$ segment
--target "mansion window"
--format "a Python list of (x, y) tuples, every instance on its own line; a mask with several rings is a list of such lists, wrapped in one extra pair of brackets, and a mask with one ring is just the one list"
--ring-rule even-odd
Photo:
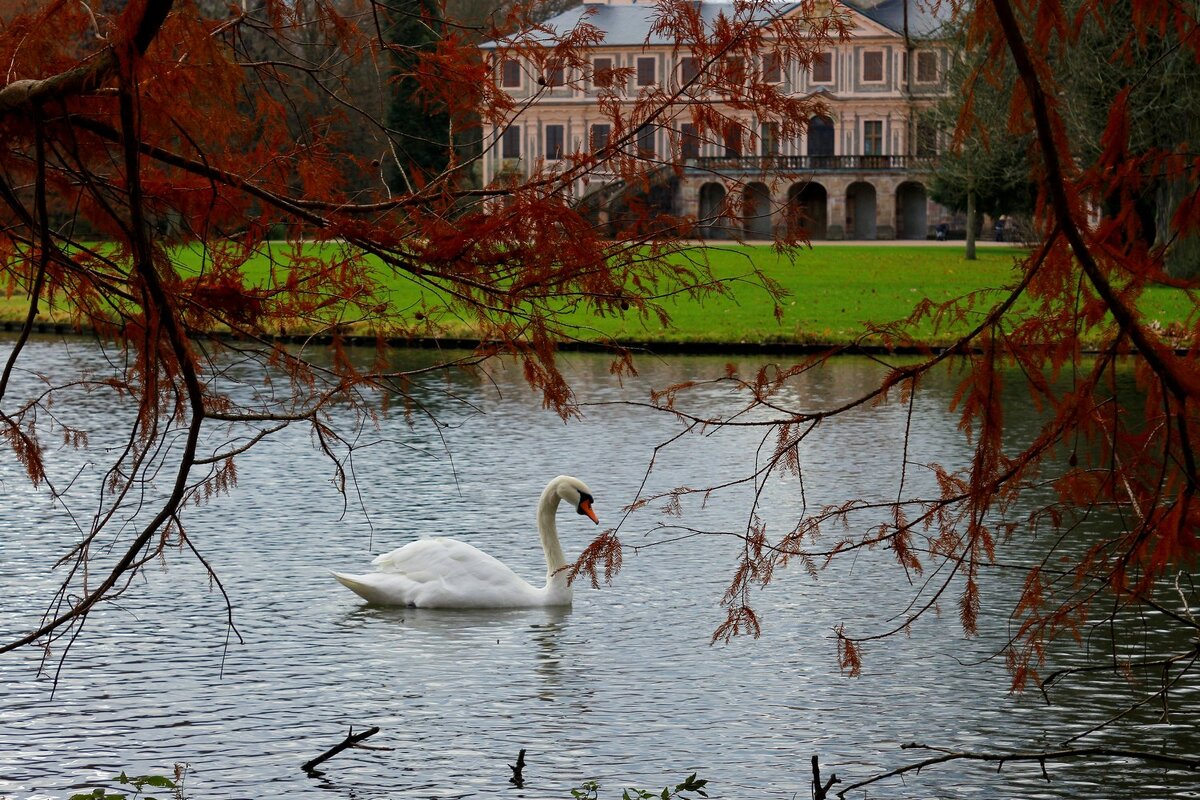
[(544, 80), (545, 85), (549, 87), (559, 87), (565, 85), (565, 71), (562, 60), (554, 59), (547, 62)]
[(613, 83), (613, 77), (612, 73), (614, 65), (612, 57), (599, 57), (592, 60), (592, 83), (595, 88), (610, 88)]
[(809, 122), (807, 136), (807, 155), (815, 157), (826, 157), (834, 155), (835, 147), (835, 132), (833, 120), (824, 116), (815, 116)]
[(862, 53), (862, 78), (863, 82), (875, 83), (880, 83), (884, 81), (883, 62), (883, 50), (867, 50)]
[(637, 86), (641, 87), (652, 86), (656, 84), (656, 77), (657, 59), (654, 57), (639, 57), (636, 61), (636, 74)]
[(501, 149), (501, 157), (505, 159), (516, 159), (521, 157), (521, 128), (517, 125), (513, 125), (506, 128), (502, 134)]
[(698, 77), (699, 71), (699, 63), (697, 58), (690, 56), (686, 56), (680, 59), (680, 77), (681, 83), (686, 84), (693, 81)]
[(740, 123), (734, 122), (727, 123), (723, 132), (724, 154), (725, 158), (733, 158), (740, 157), (742, 153), (743, 129)]
[(815, 55), (811, 65), (811, 79), (812, 83), (833, 83), (833, 54), (829, 52), (822, 52)]
[(917, 121), (915, 133), (915, 155), (919, 157), (931, 157), (937, 155), (937, 129), (930, 121), (923, 119)]
[(863, 148), (862, 153), (865, 155), (882, 155), (883, 151), (883, 124), (882, 120), (868, 120), (863, 123)]
[(760, 147), (762, 156), (776, 156), (780, 154), (779, 129), (779, 125), (775, 122), (761, 123), (760, 130)]
[(744, 86), (746, 78), (745, 62), (743, 58), (738, 56), (728, 56), (723, 59), (722, 66), (722, 76), (727, 83), (727, 89), (733, 89)]
[(639, 128), (636, 133), (636, 142), (637, 152), (640, 157), (647, 158), (651, 158), (656, 155), (655, 142), (655, 126), (650, 123)]
[(763, 79), (766, 83), (773, 84), (778, 84), (782, 82), (782, 60), (778, 53), (769, 53), (762, 56), (762, 71)]
[(545, 158), (549, 160), (559, 160), (563, 158), (564, 138), (564, 125), (553, 124), (555, 125), (547, 125), (544, 130), (545, 136)]
[(596, 154), (608, 146), (611, 128), (610, 124), (592, 124), (590, 130), (590, 135), (591, 151)]
[(522, 71), (519, 62), (515, 59), (507, 58), (502, 60), (501, 65), (501, 86), (504, 88), (520, 88)]
[(936, 51), (928, 50), (916, 52), (916, 82), (921, 83), (935, 83), (938, 79), (938, 60)]
[(701, 139), (697, 131), (696, 125), (692, 123), (683, 123), (680, 128), (681, 136), (681, 156), (686, 159), (700, 157), (701, 149)]

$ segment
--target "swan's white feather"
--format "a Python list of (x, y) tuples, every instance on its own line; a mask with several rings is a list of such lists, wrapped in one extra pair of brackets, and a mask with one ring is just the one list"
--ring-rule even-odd
[(544, 605), (545, 591), (535, 588), (494, 557), (465, 542), (447, 538), (420, 539), (376, 558), (372, 563), (378, 571), (362, 575), (333, 574), (339, 581), (372, 603), (433, 608), (469, 608)]
[(429, 608), (508, 608), (571, 605), (572, 593), (564, 574), (557, 569), (565, 565), (557, 540), (554, 511), (560, 499), (567, 499), (578, 508), (587, 497), (587, 515), (596, 520), (590, 509), (590, 492), (582, 481), (560, 475), (548, 484), (539, 503), (538, 525), (550, 572), (545, 588), (534, 587), (497, 559), (467, 543), (451, 538), (421, 539), (379, 556), (372, 561), (376, 572), (359, 575), (332, 573), (338, 581), (371, 603)]

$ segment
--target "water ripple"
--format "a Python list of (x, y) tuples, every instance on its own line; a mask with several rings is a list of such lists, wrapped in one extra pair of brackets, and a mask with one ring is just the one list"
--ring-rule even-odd
[[(371, 516), (344, 510), (306, 436), (296, 432), (271, 439), (243, 460), (238, 490), (192, 517), (191, 535), (223, 577), (245, 645), (229, 637), (223, 600), (187, 555), (174, 553), (115, 605), (98, 610), (65, 663), (56, 694), (36, 672), (37, 654), (23, 651), (0, 659), (5, 694), (0, 709), (0, 798), (60, 798), (118, 774), (170, 774), (176, 762), (189, 763), (188, 796), (212, 800), (254, 797), (356, 798), (569, 797), (569, 788), (597, 779), (612, 797), (624, 786), (662, 787), (694, 771), (709, 779), (713, 797), (807, 797), (811, 754), (842, 777), (871, 774), (912, 760), (898, 745), (911, 740), (966, 748), (1022, 743), (1095, 720), (1130, 697), (1128, 686), (1113, 682), (1066, 706), (1046, 709), (1039, 698), (1008, 695), (1003, 666), (984, 659), (1005, 633), (1003, 615), (977, 640), (964, 641), (952, 619), (870, 650), (864, 677), (851, 681), (837, 673), (832, 628), (847, 618), (883, 624), (908, 586), (879, 553), (811, 579), (799, 572), (783, 574), (759, 599), (764, 637), (709, 645), (738, 542), (703, 536), (630, 554), (614, 586), (578, 588), (574, 609), (451, 613), (365, 607), (330, 579), (327, 570), (364, 568), (373, 555), (423, 534), (454, 533), (485, 548), (529, 578), (545, 571), (533, 532), (533, 506), (546, 477), (566, 471), (589, 480), (606, 524), (634, 496), (654, 445), (677, 431), (673, 420), (611, 407), (589, 409), (584, 420), (565, 425), (541, 411), (512, 374), (499, 370), (494, 381), (455, 387), (487, 413), (446, 412), (456, 423), (446, 434), (458, 462), (379, 447), (358, 462), (356, 476)], [(1087, 764), (1056, 768), (1050, 785), (1035, 766), (1010, 765), (1001, 774), (968, 766), (886, 788), (887, 797), (1184, 797), (1195, 786), (1172, 773), (1106, 770), (1102, 785)], [(57, 577), (44, 569), (72, 540), (61, 512), (31, 495), (10, 463), (0, 463), (0, 483), (26, 512), (8, 517), (0, 539), (0, 635), (24, 631), (39, 616)], [(890, 482), (906, 414), (888, 411), (847, 419), (829, 453), (810, 447), (804, 498), (810, 508), (854, 491), (869, 494)], [(652, 492), (735, 472), (759, 443), (752, 436), (720, 434), (663, 455), (649, 479)], [(720, 371), (720, 363), (686, 359), (649, 364), (642, 379), (614, 389), (600, 359), (572, 356), (580, 393), (596, 399), (643, 398), (647, 387)], [(923, 410), (910, 457), (953, 463), (966, 453), (936, 403)], [(856, 364), (845, 373), (796, 387), (796, 399), (831, 403), (861, 387), (869, 366)], [(348, 729), (380, 726), (368, 749), (342, 752), (317, 779), (303, 775), (299, 765), (341, 740)], [(743, 502), (686, 505), (686, 522), (726, 531), (745, 528)], [(768, 492), (768, 524), (777, 531), (801, 512), (799, 487), (784, 482)], [(379, 438), (437, 451), (437, 436), (387, 418)], [(1140, 727), (1147, 739), (1186, 749), (1196, 725)], [(659, 516), (642, 512), (622, 532), (629, 544), (648, 544)], [(506, 766), (527, 749), (526, 790), (511, 789)], [(560, 524), (568, 551), (595, 533), (564, 517)], [(82, 353), (41, 345), (45, 368)], [(1181, 705), (1195, 716), (1196, 687), (1180, 687)], [(115, 413), (95, 402), (73, 413)], [(870, 453), (852, 462), (843, 452)]]

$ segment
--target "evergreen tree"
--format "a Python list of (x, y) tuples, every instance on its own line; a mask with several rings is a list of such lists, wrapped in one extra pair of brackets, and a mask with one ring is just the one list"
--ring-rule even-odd
[[(1200, 66), (1180, 33), (1167, 25), (1153, 36), (1141, 31), (1128, 4), (1114, 3), (1103, 12), (1082, 13), (1077, 2), (1065, 4), (1079, 25), (1067, 42), (1050, 54), (1059, 86), (1057, 107), (1081, 168), (1097, 166), (1107, 149), (1106, 132), (1121, 139), (1125, 160), (1157, 154), (1142, 161), (1148, 167), (1116, 192), (1097, 184), (1093, 201), (1105, 218), (1126, 218), (1132, 209), (1142, 245), (1163, 247), (1166, 270), (1178, 278), (1200, 275), (1200, 239), (1170, 224), (1183, 199), (1197, 188), (1185, 165), (1190, 143), (1200, 140)], [(953, 210), (966, 210), (971, 194), (978, 212), (994, 216), (1030, 212), (1037, 189), (1030, 179), (1033, 134), (1031, 119), (1010, 114), (1018, 79), (1012, 63), (1005, 63), (1003, 77), (976, 81), (975, 74), (992, 55), (989, 41), (970, 47), (960, 31), (962, 58), (947, 77), (949, 86), (971, 85), (971, 91), (957, 92), (931, 112), (939, 130), (954, 131), (966, 104), (968, 124), (957, 132), (960, 145), (938, 159), (930, 196)], [(1110, 116), (1114, 96), (1123, 94), (1123, 113), (1112, 123)]]
[[(927, 113), (930, 121), (947, 139), (957, 130), (953, 146), (939, 156), (935, 165), (930, 188), (931, 198), (952, 210), (967, 213), (967, 258), (974, 258), (974, 240), (979, 230), (982, 213), (995, 218), (1005, 215), (1029, 215), (1033, 210), (1037, 187), (1031, 182), (1030, 148), (1033, 136), (1028, 132), (1016, 133), (1010, 130), (1007, 121), (1011, 87), (1016, 80), (1015, 70), (1009, 68), (1013, 78), (1003, 89), (974, 77), (987, 53), (982, 49), (967, 49), (963, 31), (956, 34), (962, 58), (954, 61), (946, 82), (951, 86), (973, 85), (972, 93), (952, 93)], [(964, 115), (964, 101), (968, 96), (971, 104), (961, 127), (960, 120)]]
[(444, 21), (439, 6), (432, 0), (400, 0), (390, 5), (387, 36), (392, 55), (393, 71), (393, 95), (386, 120), (392, 136), (393, 152), (387, 174), (389, 183), (395, 190), (405, 190), (412, 179), (423, 182), (440, 173), (448, 164), (451, 143), (450, 120), (444, 110), (431, 102), (422, 89), (420, 74), (423, 53), (431, 51), (444, 32)]

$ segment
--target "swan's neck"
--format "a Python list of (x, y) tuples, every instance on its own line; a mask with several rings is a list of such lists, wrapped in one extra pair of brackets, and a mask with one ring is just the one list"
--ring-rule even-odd
[(567, 564), (559, 541), (556, 524), (556, 511), (561, 500), (554, 485), (550, 485), (543, 491), (538, 508), (538, 529), (547, 564), (547, 583), (562, 582), (565, 586), (566, 572), (559, 572)]

